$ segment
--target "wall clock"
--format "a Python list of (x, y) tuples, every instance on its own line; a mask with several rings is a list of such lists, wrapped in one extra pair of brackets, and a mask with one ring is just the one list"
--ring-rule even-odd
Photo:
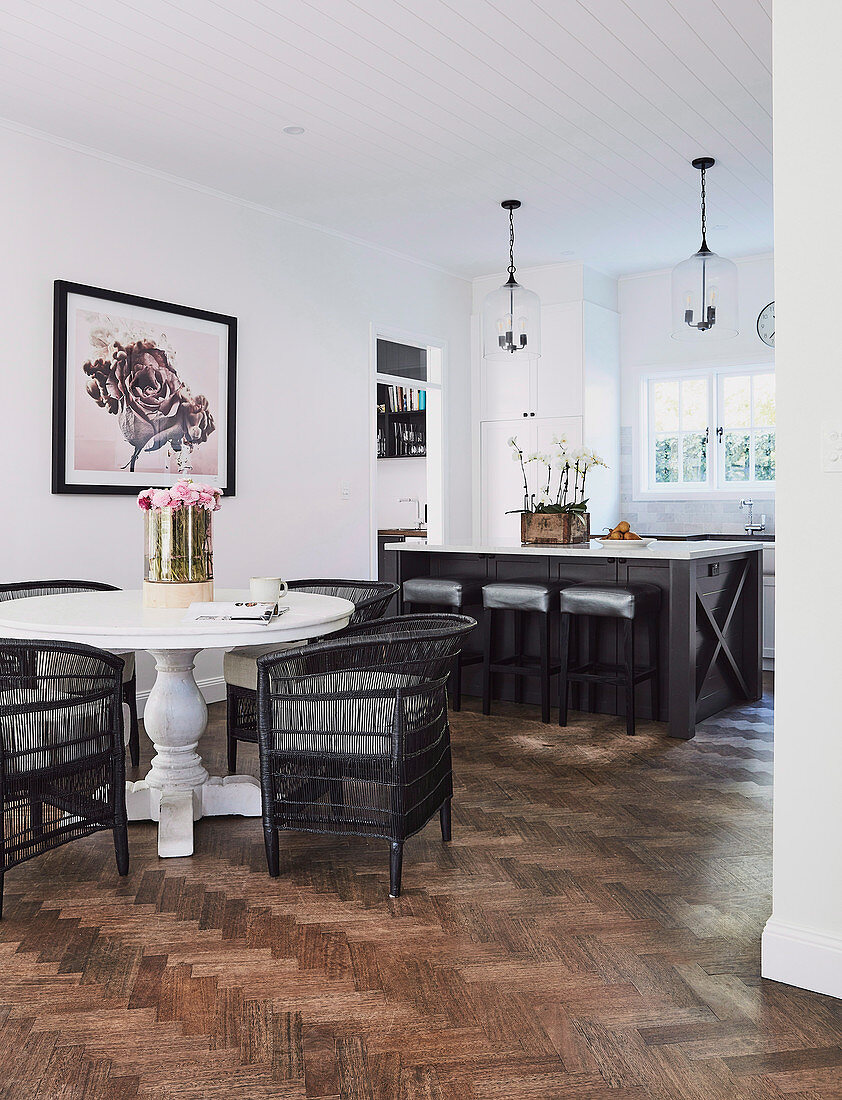
[(775, 344), (775, 303), (772, 301), (762, 309), (758, 316), (757, 323), (757, 331), (758, 335), (763, 342), (769, 346), (774, 348)]

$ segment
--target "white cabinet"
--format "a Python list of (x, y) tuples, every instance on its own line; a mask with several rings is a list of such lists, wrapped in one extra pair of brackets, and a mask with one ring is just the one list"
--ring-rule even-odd
[[(520, 516), (507, 514), (509, 510), (522, 508), (524, 495), (523, 476), (520, 465), (512, 459), (513, 452), (507, 441), (514, 435), (525, 455), (548, 450), (554, 437), (566, 436), (571, 446), (582, 446), (582, 422), (580, 417), (554, 417), (527, 420), (491, 421), (481, 423), (480, 440), (481, 483), (484, 488), (482, 495), (481, 539), (489, 543), (506, 543), (518, 541), (520, 536)], [(545, 467), (538, 463), (526, 463), (528, 495), (536, 495), (545, 488)]]
[(514, 359), (500, 363), (494, 360), (484, 361), (481, 377), (481, 421), (507, 421), (515, 419), (527, 419), (532, 405), (532, 397), (534, 364)]
[[(594, 470), (587, 481), (592, 531), (615, 524), (619, 518), (619, 318), (616, 311), (583, 298), (541, 302), (542, 356), (533, 363), (483, 361), (481, 353), (479, 314), (475, 316), (473, 335), (474, 425), (474, 536), (488, 542), (518, 540), (519, 516), (505, 516), (506, 509), (523, 507), (523, 480), (505, 441), (514, 434), (525, 451), (547, 450), (554, 435), (566, 435), (571, 446), (588, 446), (604, 457), (608, 468)], [(530, 493), (536, 491), (534, 463), (529, 473)], [(559, 290), (570, 293), (569, 277), (559, 281)]]
[(520, 515), (506, 515), (507, 509), (520, 509), (523, 505), (524, 491), (522, 474), (519, 464), (512, 460), (512, 451), (506, 441), (513, 435), (517, 435), (519, 444), (524, 450), (528, 450), (528, 431), (524, 431), (524, 426), (513, 421), (489, 421), (481, 425), (480, 449), (481, 474), (482, 484), (486, 490), (482, 495), (482, 540), (489, 543), (502, 543), (518, 541), (520, 532)]
[(582, 306), (577, 303), (546, 307), (542, 312), (542, 355), (537, 361), (525, 362), (514, 356), (505, 362), (483, 361), (481, 375), (480, 418), (481, 422), (560, 416), (582, 416), (583, 402)]
[(578, 304), (546, 306), (542, 311), (542, 357), (536, 362), (530, 411), (535, 411), (537, 417), (582, 416), (584, 399), (582, 306)]

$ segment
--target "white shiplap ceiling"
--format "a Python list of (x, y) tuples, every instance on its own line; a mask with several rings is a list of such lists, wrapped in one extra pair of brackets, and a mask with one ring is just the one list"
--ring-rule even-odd
[[(0, 0), (0, 117), (399, 251), (468, 276), (503, 269), (508, 241), (500, 199), (518, 196), (518, 263), (525, 266), (575, 258), (614, 274), (669, 265), (694, 250), (698, 242), (698, 176), (688, 162), (701, 153), (718, 158), (708, 177), (708, 217), (710, 246), (730, 256), (768, 251), (772, 245), (771, 120), (771, 0), (350, 0)], [(290, 124), (307, 128), (297, 138), (282, 132)]]

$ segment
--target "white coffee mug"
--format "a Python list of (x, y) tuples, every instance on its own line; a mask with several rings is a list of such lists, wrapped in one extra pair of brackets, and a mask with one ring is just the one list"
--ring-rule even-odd
[(288, 588), (287, 584), (278, 577), (256, 577), (250, 579), (249, 585), (251, 598), (258, 602), (277, 603), (286, 595)]

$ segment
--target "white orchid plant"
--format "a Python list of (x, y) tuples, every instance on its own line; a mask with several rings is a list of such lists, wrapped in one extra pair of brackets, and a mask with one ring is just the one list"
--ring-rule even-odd
[[(585, 495), (586, 478), (589, 470), (596, 466), (606, 467), (604, 460), (589, 448), (570, 448), (566, 436), (553, 437), (549, 452), (536, 452), (526, 456), (518, 444), (516, 435), (507, 440), (512, 452), (513, 461), (519, 463), (523, 477), (524, 493), (524, 508), (511, 511), (581, 515), (586, 512), (588, 500)], [(546, 469), (546, 485), (536, 494), (530, 494), (525, 464), (533, 461)], [(544, 484), (543, 474), (539, 483)]]

